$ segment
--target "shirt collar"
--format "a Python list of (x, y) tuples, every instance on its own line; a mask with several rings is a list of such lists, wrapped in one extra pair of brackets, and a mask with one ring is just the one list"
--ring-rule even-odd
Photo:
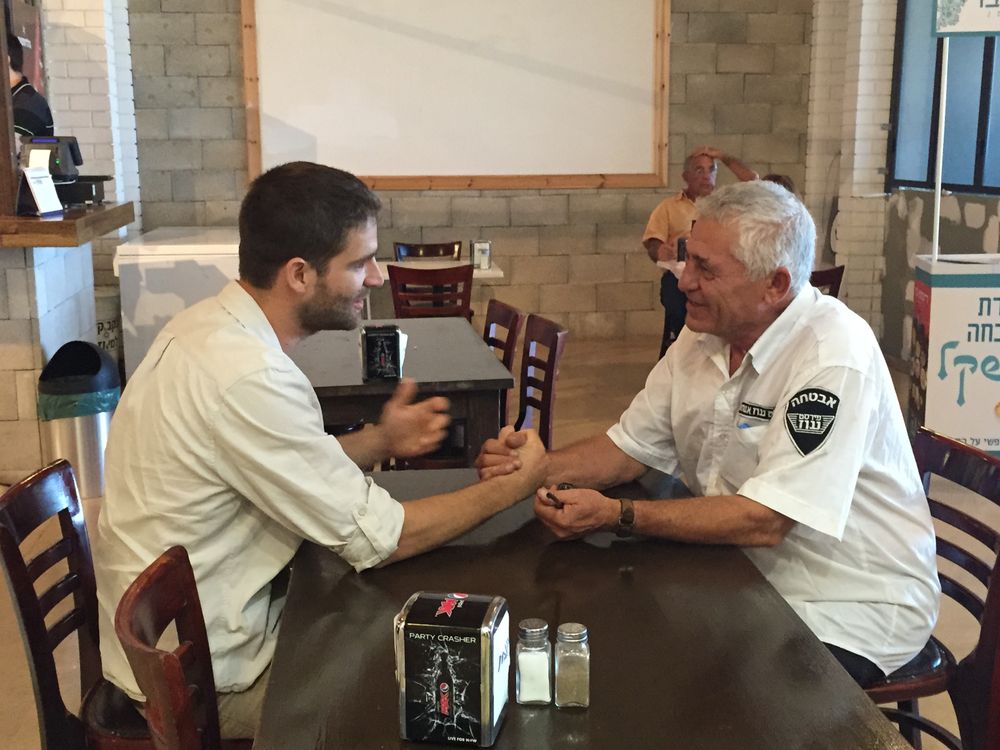
[(788, 306), (781, 312), (776, 320), (769, 326), (765, 330), (747, 352), (750, 364), (761, 374), (781, 350), (783, 342), (787, 341), (792, 331), (804, 318), (806, 310), (815, 304), (821, 293), (807, 282)]
[(239, 322), (241, 326), (268, 346), (281, 351), (281, 345), (275, 332), (260, 306), (236, 280), (230, 282), (218, 293), (217, 298), (220, 305)]
[(19, 92), (23, 87), (30, 85), (28, 79), (23, 74), (19, 82), (15, 85), (11, 87), (11, 94), (12, 96)]

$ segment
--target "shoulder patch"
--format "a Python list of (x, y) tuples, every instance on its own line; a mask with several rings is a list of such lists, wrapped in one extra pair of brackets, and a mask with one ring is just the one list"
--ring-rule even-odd
[(819, 388), (807, 388), (797, 392), (788, 402), (785, 417), (785, 429), (801, 456), (805, 456), (822, 446), (826, 440), (834, 424), (840, 400), (838, 396)]

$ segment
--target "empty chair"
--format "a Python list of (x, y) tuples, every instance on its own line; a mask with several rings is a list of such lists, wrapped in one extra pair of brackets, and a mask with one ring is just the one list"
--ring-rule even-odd
[(437, 269), (413, 268), (402, 265), (389, 265), (388, 269), (395, 314), (399, 318), (434, 317), (460, 317), (471, 318), (471, 298), (473, 267), (468, 264)]
[[(0, 546), (20, 628), (24, 636), (36, 703), (43, 748), (54, 750), (82, 750), (86, 748), (152, 748), (146, 723), (125, 694), (102, 677), (97, 624), (97, 603), (92, 556), (71, 465), (61, 458), (12, 486), (0, 498)], [(67, 709), (61, 695), (53, 653), (57, 646), (74, 631), (77, 635), (81, 704), (78, 717)], [(48, 520), (58, 517), (58, 541), (27, 560), (22, 550), (25, 540)], [(46, 616), (68, 604), (70, 608), (47, 626)], [(45, 589), (38, 595), (36, 585)]]
[(403, 243), (393, 242), (395, 260), (400, 261), (419, 259), (449, 259), (457, 261), (461, 259), (462, 242), (432, 243)]
[[(140, 688), (147, 700), (145, 712), (155, 747), (159, 750), (217, 750), (221, 748), (250, 748), (252, 740), (221, 741), (215, 684), (204, 619), (193, 571), (186, 550), (176, 545), (169, 549), (149, 565), (127, 589), (116, 610), (115, 629)], [(161, 637), (171, 624), (175, 625), (178, 646), (172, 650), (156, 648)]]
[[(516, 308), (512, 306), (495, 299), (490, 299), (487, 306), (483, 337), (486, 344), (501, 355), (500, 359), (503, 365), (512, 373), (517, 340), (524, 322), (525, 314)], [(508, 391), (503, 391), (500, 397), (500, 416), (502, 425), (507, 424), (508, 414)]]
[[(515, 428), (520, 429), (527, 424), (535, 428), (546, 448), (551, 448), (555, 391), (559, 363), (562, 356), (568, 331), (552, 321), (538, 315), (528, 314), (522, 350), (519, 389), (520, 398), (519, 412)], [(531, 409), (531, 418), (529, 422), (529, 409)]]
[(810, 277), (810, 281), (811, 285), (817, 288), (823, 293), (834, 297), (838, 297), (844, 273), (845, 266), (840, 265), (829, 268), (814, 270)]
[[(949, 574), (946, 567), (939, 570), (942, 592), (968, 611), (980, 624), (978, 639), (972, 651), (958, 663), (948, 648), (933, 636), (918, 657), (883, 680), (866, 687), (866, 692), (878, 703), (897, 702), (901, 711), (918, 715), (918, 699), (948, 690), (958, 721), (963, 748), (977, 750), (984, 748), (990, 688), (1000, 637), (1000, 585), (995, 574), (995, 555), (1000, 549), (1000, 532), (978, 519), (960, 503), (949, 501), (940, 496), (931, 497), (931, 476), (937, 475), (979, 496), (982, 500), (1000, 506), (1000, 459), (921, 427), (915, 438), (914, 451), (928, 497), (931, 514), (941, 526), (950, 527), (948, 537), (937, 536), (937, 554), (979, 581), (985, 591), (985, 596), (976, 593), (965, 583)], [(982, 544), (995, 554), (987, 558), (976, 549)]]

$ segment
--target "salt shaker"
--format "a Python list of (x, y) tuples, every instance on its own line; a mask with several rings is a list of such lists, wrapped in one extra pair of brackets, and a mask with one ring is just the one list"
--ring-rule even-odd
[(587, 627), (578, 623), (564, 623), (557, 628), (557, 641), (555, 649), (555, 702), (557, 707), (589, 707), (590, 652)]
[(519, 704), (542, 705), (552, 703), (552, 686), (551, 675), (552, 649), (548, 637), (548, 625), (543, 619), (531, 618), (520, 621), (518, 628), (518, 642), (516, 646), (516, 699)]

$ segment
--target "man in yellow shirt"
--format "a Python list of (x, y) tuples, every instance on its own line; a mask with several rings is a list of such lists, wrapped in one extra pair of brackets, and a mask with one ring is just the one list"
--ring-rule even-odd
[[(642, 240), (652, 262), (677, 260), (677, 239), (688, 236), (697, 217), (696, 200), (710, 194), (715, 188), (718, 160), (726, 165), (740, 181), (758, 180), (758, 174), (737, 158), (712, 147), (702, 146), (692, 152), (686, 159), (682, 176), (685, 186), (682, 191), (663, 200), (651, 213)], [(664, 333), (660, 357), (683, 328), (686, 315), (686, 297), (678, 288), (677, 276), (670, 271), (664, 271), (661, 281), (660, 298), (665, 310)]]

